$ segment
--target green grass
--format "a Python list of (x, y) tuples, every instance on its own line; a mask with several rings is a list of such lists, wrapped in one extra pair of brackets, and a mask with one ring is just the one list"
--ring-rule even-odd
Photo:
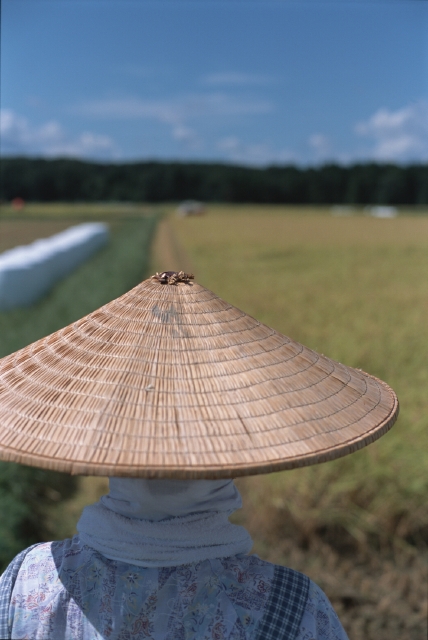
[(230, 302), (283, 333), (324, 354), (348, 365), (360, 368), (385, 380), (396, 390), (402, 407), (399, 420), (390, 433), (360, 452), (329, 463), (247, 480), (240, 484), (248, 499), (249, 506), (263, 515), (251, 525), (256, 539), (263, 527), (267, 506), (279, 516), (284, 532), (305, 539), (318, 534), (342, 544), (388, 546), (395, 544), (427, 544), (428, 538), (428, 336), (428, 219), (417, 216), (383, 221), (364, 217), (336, 218), (308, 210), (305, 215), (276, 208), (227, 208), (214, 206), (206, 217), (170, 221), (189, 257), (197, 280)]

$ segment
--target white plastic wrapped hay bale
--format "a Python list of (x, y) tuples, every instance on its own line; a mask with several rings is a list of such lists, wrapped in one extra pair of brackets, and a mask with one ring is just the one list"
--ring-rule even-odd
[(70, 228), (65, 231), (45, 239), (40, 239), (26, 246), (20, 246), (0, 254), (0, 310), (4, 310), (31, 305), (51, 289), (54, 284), (66, 276), (88, 259), (109, 240), (109, 228), (103, 223), (85, 223)]

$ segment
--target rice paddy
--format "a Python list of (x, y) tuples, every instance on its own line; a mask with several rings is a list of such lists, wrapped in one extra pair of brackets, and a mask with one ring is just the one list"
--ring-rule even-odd
[[(282, 494), (285, 484), (291, 496), (308, 484), (328, 490), (329, 500), (324, 495), (323, 520), (332, 519), (325, 500), (333, 505), (336, 520), (343, 511), (343, 524), (350, 535), (361, 540), (377, 532), (385, 545), (398, 535), (402, 539), (424, 537), (428, 526), (428, 511), (425, 507), (428, 490), (428, 403), (426, 394), (428, 372), (428, 217), (377, 220), (363, 217), (339, 219), (319, 214), (302, 215), (294, 211), (251, 211), (247, 213), (219, 207), (202, 218), (170, 219), (171, 227), (188, 255), (197, 280), (233, 304), (294, 339), (345, 364), (365, 370), (387, 381), (397, 392), (402, 407), (398, 423), (388, 435), (364, 450), (344, 459), (311, 468), (270, 476), (263, 480)], [(351, 496), (355, 499), (340, 508), (344, 495)]]
[[(198, 281), (244, 311), (298, 341), (345, 364), (360, 368), (385, 380), (397, 391), (401, 407), (400, 417), (390, 433), (360, 452), (322, 465), (243, 480), (239, 483), (246, 500), (240, 519), (250, 528), (258, 554), (308, 572), (321, 583), (345, 618), (350, 638), (422, 638), (426, 628), (426, 573), (425, 554), (428, 537), (428, 399), (428, 216), (409, 216), (383, 220), (360, 216), (334, 218), (325, 210), (212, 206), (204, 218), (170, 219), (171, 231), (188, 257), (188, 264)], [(419, 570), (411, 572), (415, 585), (412, 596), (422, 604), (412, 606), (395, 573), (400, 562), (410, 571), (413, 561)], [(384, 595), (388, 600), (389, 623), (379, 609), (381, 598), (377, 593), (380, 577), (389, 575)], [(356, 568), (358, 553), (364, 569), (351, 581), (343, 557), (351, 557), (351, 567)], [(333, 563), (339, 583), (332, 590), (325, 568)], [(354, 606), (339, 594), (345, 582), (354, 594)], [(366, 596), (361, 592), (359, 581), (367, 579), (367, 571), (373, 574), (371, 587), (366, 584)], [(382, 562), (389, 562), (395, 557), (394, 571), (387, 572)], [(368, 610), (366, 623), (361, 624), (363, 603)], [(402, 608), (408, 606), (398, 614), (394, 604)]]

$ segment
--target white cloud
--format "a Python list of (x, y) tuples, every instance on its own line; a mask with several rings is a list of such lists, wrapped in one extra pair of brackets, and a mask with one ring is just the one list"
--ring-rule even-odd
[(370, 139), (375, 143), (370, 152), (372, 158), (381, 161), (405, 161), (411, 160), (422, 161), (428, 159), (428, 102), (421, 101), (392, 112), (385, 108), (381, 108), (366, 121), (358, 123), (355, 127), (356, 134)]
[(194, 129), (181, 124), (180, 124), (173, 127), (172, 132), (172, 137), (177, 141), (184, 144), (188, 148), (194, 150), (198, 150), (202, 148), (203, 142), (201, 138)]
[(266, 166), (272, 164), (282, 164), (296, 162), (296, 156), (288, 150), (275, 150), (269, 143), (253, 143), (247, 144), (243, 142), (236, 136), (230, 136), (220, 139), (217, 145), (218, 150), (226, 154), (228, 160), (236, 163), (254, 166)]
[(112, 157), (117, 156), (117, 151), (113, 142), (108, 136), (85, 132), (75, 137), (68, 135), (61, 125), (55, 121), (51, 121), (39, 126), (32, 126), (28, 120), (9, 109), (2, 109), (0, 113), (0, 125), (1, 147), (3, 155), (15, 155), (19, 154), (34, 155), (40, 155), (50, 157), (62, 156), (79, 157)]
[(315, 155), (315, 159), (318, 161), (323, 161), (331, 158), (333, 154), (332, 153), (332, 145), (331, 141), (329, 137), (321, 133), (316, 133), (311, 135), (308, 141), (309, 145), (312, 149)]
[(72, 108), (73, 112), (88, 117), (112, 119), (151, 119), (169, 126), (172, 139), (188, 150), (192, 151), (201, 150), (204, 146), (204, 140), (195, 126), (190, 126), (189, 121), (193, 125), (198, 122), (204, 128), (210, 125), (213, 120), (247, 115), (257, 115), (269, 113), (274, 109), (271, 103), (265, 100), (247, 100), (231, 96), (224, 93), (203, 93), (201, 94), (191, 94), (160, 100), (134, 98), (99, 100), (77, 105)]
[(206, 84), (216, 86), (222, 85), (237, 86), (260, 85), (269, 84), (275, 80), (271, 76), (236, 72), (221, 72), (210, 74), (202, 78), (203, 83)]
[(248, 100), (233, 97), (223, 93), (210, 93), (208, 94), (191, 94), (168, 99), (159, 100), (132, 98), (99, 100), (85, 103), (73, 107), (72, 111), (81, 115), (94, 117), (127, 119), (136, 118), (152, 118), (164, 123), (177, 124), (191, 118), (229, 116), (253, 114), (257, 115), (271, 112), (273, 108), (270, 102), (266, 100)]

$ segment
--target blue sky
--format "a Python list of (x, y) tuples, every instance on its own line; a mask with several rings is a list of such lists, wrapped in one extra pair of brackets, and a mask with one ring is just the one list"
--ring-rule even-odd
[(2, 0), (1, 87), (1, 155), (67, 156), (108, 161), (127, 161), (141, 159), (167, 159), (235, 162), (259, 166), (288, 163), (317, 164), (333, 160), (342, 163), (370, 160), (399, 162), (428, 161), (428, 3), (420, 0), (289, 1), (215, 0), (188, 1), (184, 0)]

